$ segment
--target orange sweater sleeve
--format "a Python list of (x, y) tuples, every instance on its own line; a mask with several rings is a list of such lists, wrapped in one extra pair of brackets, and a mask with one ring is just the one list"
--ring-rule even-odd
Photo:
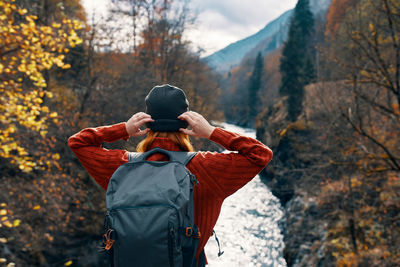
[(68, 144), (81, 163), (89, 173), (96, 181), (96, 182), (106, 190), (110, 179), (112, 175), (119, 166), (129, 161), (127, 150), (113, 149), (115, 150), (109, 150), (102, 147), (102, 142), (112, 142), (123, 139), (124, 140), (128, 140), (129, 136), (126, 131), (125, 122), (113, 125), (94, 128), (87, 128), (75, 134), (68, 139)]
[(207, 183), (210, 190), (223, 199), (232, 194), (242, 187), (259, 173), (272, 160), (273, 152), (267, 146), (255, 139), (248, 137), (216, 127), (209, 139), (222, 146), (226, 149), (233, 152), (224, 153), (206, 152), (202, 152), (192, 160), (196, 169), (208, 177)]

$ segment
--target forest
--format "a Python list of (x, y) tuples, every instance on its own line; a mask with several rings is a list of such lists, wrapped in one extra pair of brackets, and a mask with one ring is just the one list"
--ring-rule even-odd
[[(127, 121), (134, 113), (145, 110), (144, 98), (154, 85), (168, 83), (184, 89), (192, 108), (213, 123), (225, 121), (257, 130), (257, 137), (274, 151), (273, 161), (260, 175), (285, 209), (285, 224), (283, 228), (285, 245), (283, 253), (288, 266), (400, 266), (400, 2), (396, 0), (333, 0), (325, 15), (315, 17), (310, 10), (309, 0), (298, 0), (284, 45), (267, 54), (262, 50), (250, 53), (227, 73), (218, 73), (208, 66), (184, 35), (196, 19), (186, 1), (172, 0), (113, 0), (110, 15), (95, 23), (87, 16), (80, 0), (0, 0), (0, 266), (104, 266), (105, 258), (98, 252), (105, 209), (105, 194), (84, 169), (67, 145), (68, 138), (81, 129)], [(193, 139), (195, 149), (221, 151), (220, 147), (209, 141)], [(108, 148), (116, 147), (134, 151), (139, 139), (103, 145)], [(121, 37), (121, 17), (130, 23), (129, 31)]]

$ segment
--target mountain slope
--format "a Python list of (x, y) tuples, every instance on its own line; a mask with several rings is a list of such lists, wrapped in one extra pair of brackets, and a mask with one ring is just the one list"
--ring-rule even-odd
[[(284, 13), (276, 19), (269, 23), (262, 29), (255, 34), (231, 44), (224, 48), (208, 56), (203, 59), (207, 64), (218, 72), (223, 73), (229, 71), (233, 66), (238, 65), (247, 54), (255, 54), (261, 51), (264, 55), (271, 51), (280, 47), (286, 40), (291, 16), (293, 12), (293, 9)], [(327, 10), (332, 0), (310, 0), (310, 5), (312, 10), (315, 15), (319, 15)], [(258, 50), (255, 53), (254, 50)]]
[(271, 37), (277, 33), (277, 32), (281, 32), (282, 28), (286, 28), (290, 20), (293, 10), (289, 10), (273, 21), (265, 26), (264, 28), (255, 34), (231, 44), (221, 50), (218, 51), (209, 56), (204, 58), (207, 64), (219, 72), (224, 72), (228, 71), (231, 67), (239, 63), (245, 54), (246, 54), (264, 40)]

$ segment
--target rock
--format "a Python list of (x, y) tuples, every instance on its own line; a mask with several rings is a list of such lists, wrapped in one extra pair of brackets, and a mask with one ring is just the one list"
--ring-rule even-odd
[(310, 175), (311, 172), (309, 168), (320, 161), (320, 157), (314, 153), (319, 143), (309, 140), (317, 140), (318, 131), (313, 124), (305, 119), (305, 115), (300, 116), (297, 122), (285, 121), (286, 114), (285, 103), (286, 99), (282, 98), (272, 107), (258, 117), (257, 128), (257, 138), (270, 146), (274, 153), (274, 157), (269, 165), (260, 175), (263, 181), (268, 185), (272, 192), (281, 202), (284, 207), (285, 214), (281, 224), (284, 237), (285, 248), (283, 253), (288, 266), (327, 266), (334, 261), (325, 255), (325, 245), (327, 224), (322, 219), (323, 213), (316, 202), (316, 198), (312, 195), (314, 187), (318, 186)]

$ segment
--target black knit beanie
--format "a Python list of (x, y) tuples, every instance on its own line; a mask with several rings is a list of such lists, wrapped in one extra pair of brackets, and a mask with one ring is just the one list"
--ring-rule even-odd
[(147, 123), (147, 127), (156, 132), (174, 132), (179, 131), (179, 128), (186, 128), (188, 125), (186, 121), (178, 119), (178, 116), (185, 112), (189, 110), (189, 104), (185, 94), (180, 88), (166, 84), (165, 85), (161, 85), (153, 87), (145, 99), (146, 109), (146, 113), (150, 115), (154, 121), (154, 122)]

